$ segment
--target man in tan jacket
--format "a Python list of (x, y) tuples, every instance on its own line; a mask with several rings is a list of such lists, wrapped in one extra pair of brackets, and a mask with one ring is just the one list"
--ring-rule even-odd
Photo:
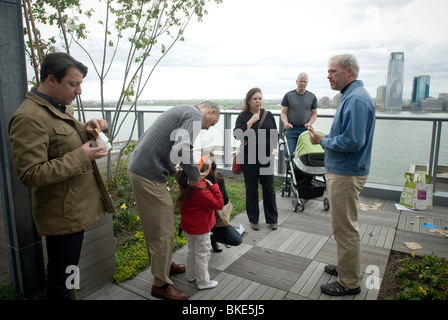
[(66, 284), (66, 280), (70, 273), (66, 273), (66, 267), (78, 264), (85, 229), (99, 220), (106, 212), (114, 212), (113, 205), (104, 185), (95, 160), (107, 155), (107, 147), (91, 147), (94, 129), (105, 130), (109, 126), (105, 120), (92, 119), (86, 125), (73, 118), (74, 109), (69, 105), (82, 93), (81, 86), (82, 82), (87, 73), (88, 68), (65, 53), (51, 53), (44, 57), (40, 72), (40, 85), (26, 94), (26, 100), (22, 103), (10, 121), (9, 131), (15, 165), (20, 181), (32, 189), (33, 209), (33, 216), (38, 232), (46, 237), (48, 262), (47, 271), (47, 299), (70, 299), (71, 293)]

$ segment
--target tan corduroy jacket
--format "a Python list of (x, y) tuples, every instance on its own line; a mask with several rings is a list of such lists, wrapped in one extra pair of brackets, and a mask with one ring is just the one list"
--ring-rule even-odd
[(9, 131), (15, 165), (20, 181), (26, 186), (32, 188), (33, 206), (33, 216), (38, 232), (42, 235), (60, 235), (73, 233), (81, 231), (93, 224), (106, 212), (113, 213), (114, 209), (112, 202), (103, 182), (95, 161), (91, 161), (81, 146), (89, 140), (85, 125), (73, 117), (74, 108), (68, 107), (65, 115), (50, 103), (32, 92), (28, 92), (24, 101), (13, 116), (9, 125)]

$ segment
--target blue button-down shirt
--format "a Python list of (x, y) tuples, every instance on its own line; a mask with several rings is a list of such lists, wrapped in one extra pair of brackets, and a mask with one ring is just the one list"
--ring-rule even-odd
[(339, 174), (361, 176), (369, 174), (375, 124), (375, 108), (372, 99), (364, 87), (362, 81), (358, 80), (351, 83), (342, 94), (341, 103), (336, 112), (334, 118), (330, 132), (326, 137), (322, 139), (321, 144), (325, 151), (325, 166), (327, 171)]

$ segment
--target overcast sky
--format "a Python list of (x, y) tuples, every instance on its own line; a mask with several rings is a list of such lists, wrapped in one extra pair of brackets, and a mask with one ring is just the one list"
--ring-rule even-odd
[[(184, 42), (178, 42), (156, 70), (148, 84), (141, 99), (242, 99), (251, 87), (261, 87), (265, 99), (281, 99), (286, 92), (295, 88), (295, 81), (299, 72), (306, 72), (309, 76), (308, 90), (316, 94), (318, 99), (324, 96), (333, 97), (337, 92), (330, 89), (326, 76), (328, 58), (335, 54), (352, 53), (357, 57), (361, 68), (359, 79), (363, 80), (368, 92), (375, 98), (377, 86), (386, 84), (388, 61), (391, 52), (402, 51), (405, 57), (404, 99), (410, 99), (413, 76), (427, 74), (431, 76), (430, 95), (436, 97), (442, 92), (448, 92), (448, 21), (447, 17), (448, 1), (444, 0), (274, 0), (223, 0), (223, 4), (207, 3), (208, 13), (201, 22), (192, 21), (186, 30)], [(92, 71), (84, 81), (83, 100), (99, 100), (97, 80)], [(106, 98), (112, 100), (118, 98), (116, 85), (111, 79), (106, 88)]]

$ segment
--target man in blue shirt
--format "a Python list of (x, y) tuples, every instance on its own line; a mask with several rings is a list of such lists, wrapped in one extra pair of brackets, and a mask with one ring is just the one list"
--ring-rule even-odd
[(330, 295), (352, 295), (360, 293), (361, 273), (361, 249), (357, 211), (359, 195), (367, 179), (369, 173), (375, 124), (375, 109), (371, 98), (363, 85), (362, 81), (358, 80), (359, 66), (356, 58), (352, 55), (338, 55), (329, 60), (328, 79), (333, 90), (340, 90), (342, 94), (341, 103), (335, 114), (330, 133), (326, 136), (316, 133), (312, 127), (309, 128), (310, 139), (313, 144), (321, 144), (325, 151), (325, 166), (327, 170), (327, 188), (331, 211), (333, 232), (337, 245), (338, 265), (326, 265), (325, 271), (338, 277), (338, 281), (320, 286), (323, 292)]

